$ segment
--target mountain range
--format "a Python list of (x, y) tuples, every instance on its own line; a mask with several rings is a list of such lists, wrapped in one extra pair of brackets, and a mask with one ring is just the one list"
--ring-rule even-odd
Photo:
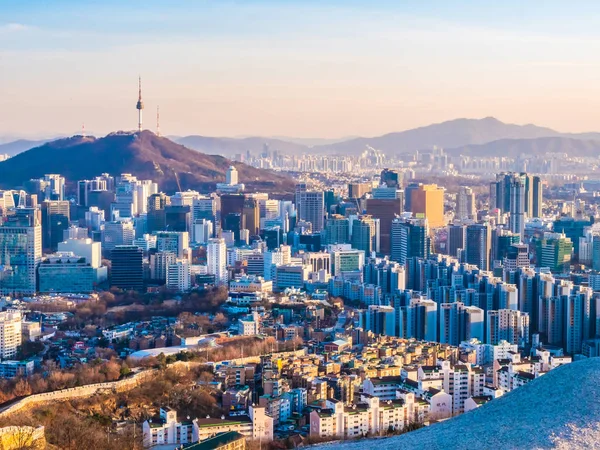
[[(203, 153), (220, 155), (231, 158), (238, 154), (244, 154), (248, 151), (256, 155), (263, 151), (266, 144), (270, 150), (286, 154), (317, 154), (360, 155), (368, 145), (389, 155), (414, 152), (438, 146), (446, 149), (448, 153), (478, 156), (502, 155), (513, 156), (523, 154), (542, 155), (549, 152), (567, 153), (580, 156), (600, 156), (600, 133), (562, 133), (555, 130), (530, 124), (522, 125), (504, 123), (492, 117), (487, 117), (482, 119), (457, 119), (399, 132), (389, 133), (381, 136), (348, 138), (344, 140), (301, 139), (297, 138), (251, 137), (236, 138), (200, 136), (196, 135), (171, 137), (173, 141)], [(11, 156), (40, 144), (40, 142), (17, 141), (0, 145), (0, 154), (6, 153)]]
[(551, 448), (585, 450), (599, 447), (600, 435), (600, 357), (581, 360), (561, 366), (498, 398), (487, 403), (472, 411), (433, 425), (395, 437), (373, 440), (364, 440), (335, 443), (314, 448), (324, 450), (357, 450), (376, 446), (379, 450), (410, 449), (451, 450), (456, 449), (547, 449)]
[(56, 140), (28, 150), (0, 163), (0, 187), (11, 188), (22, 185), (31, 178), (39, 178), (48, 173), (59, 173), (71, 182), (82, 179), (89, 179), (104, 173), (115, 175), (123, 173), (131, 173), (141, 179), (151, 179), (159, 183), (160, 188), (168, 192), (176, 190), (178, 181), (183, 189), (214, 190), (216, 182), (224, 182), (227, 169), (233, 164), (237, 168), (240, 182), (245, 183), (250, 190), (258, 190), (275, 194), (284, 194), (293, 192), (294, 180), (287, 175), (263, 169), (259, 169), (240, 163), (234, 163), (221, 156), (203, 154), (148, 131), (137, 133), (113, 133), (101, 138), (77, 136)]

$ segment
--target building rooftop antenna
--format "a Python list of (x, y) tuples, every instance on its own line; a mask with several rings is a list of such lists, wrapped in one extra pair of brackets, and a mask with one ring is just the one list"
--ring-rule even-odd
[(157, 106), (156, 124), (156, 135), (160, 137), (160, 125), (159, 118), (160, 120), (159, 110), (159, 106)]

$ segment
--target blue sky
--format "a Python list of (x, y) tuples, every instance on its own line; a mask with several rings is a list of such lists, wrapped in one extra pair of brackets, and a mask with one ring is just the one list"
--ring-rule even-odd
[(97, 134), (136, 127), (135, 104), (138, 73), (143, 76), (146, 126), (153, 129), (156, 105), (161, 107), (161, 128), (166, 134), (324, 136), (375, 135), (459, 117), (483, 117), (492, 115), (507, 122), (540, 124), (566, 131), (600, 130), (596, 118), (600, 105), (600, 63), (596, 59), (600, 52), (600, 2), (543, 2), (420, 1), (416, 2), (300, 1), (50, 1), (0, 1), (0, 136), (38, 136), (79, 131), (82, 123)]

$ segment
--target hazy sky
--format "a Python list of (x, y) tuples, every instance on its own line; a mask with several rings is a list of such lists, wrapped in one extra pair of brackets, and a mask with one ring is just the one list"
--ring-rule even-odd
[(338, 137), (352, 135), (376, 135), (460, 117), (494, 117), (512, 123), (534, 123), (566, 131), (600, 130), (600, 2), (447, 1), (334, 1), (320, 0), (238, 1), (106, 0), (100, 1), (0, 0), (0, 135), (39, 136), (79, 132), (82, 123), (97, 134), (136, 127), (137, 76), (142, 75), (145, 106), (145, 126), (154, 130), (156, 106), (160, 105), (163, 134), (242, 135), (282, 135), (302, 137)]

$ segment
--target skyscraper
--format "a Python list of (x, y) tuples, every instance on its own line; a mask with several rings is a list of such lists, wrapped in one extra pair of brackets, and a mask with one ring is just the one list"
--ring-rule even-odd
[(209, 239), (207, 246), (207, 269), (208, 273), (215, 276), (215, 285), (225, 285), (228, 281), (228, 277), (226, 261), (227, 252), (225, 240), (221, 238)]
[(353, 248), (364, 251), (366, 255), (370, 255), (371, 252), (376, 251), (377, 225), (375, 221), (371, 216), (367, 215), (354, 220), (352, 224), (352, 234), (351, 243)]
[(324, 227), (324, 193), (321, 191), (308, 191), (305, 183), (301, 183), (296, 186), (295, 200), (298, 220), (302, 220), (312, 223), (312, 232), (320, 232)]
[(429, 255), (430, 246), (429, 229), (427, 219), (405, 219), (397, 218), (393, 220), (391, 230), (391, 250), (390, 259), (404, 265), (408, 258), (417, 257), (426, 259)]
[(42, 258), (42, 231), (39, 216), (34, 209), (29, 214), (12, 216), (5, 223), (0, 222), (0, 294), (5, 295), (23, 294), (30, 295), (36, 293), (37, 268)]
[(111, 286), (126, 290), (132, 290), (141, 291), (143, 288), (143, 250), (134, 245), (118, 245), (112, 250), (111, 255), (112, 266), (111, 267)]
[(327, 218), (325, 227), (326, 233), (326, 244), (340, 244), (349, 242), (349, 219), (339, 214), (335, 214)]
[(472, 219), (476, 219), (475, 196), (471, 188), (467, 187), (460, 187), (457, 194), (455, 219), (459, 220)]
[(389, 255), (391, 250), (391, 232), (392, 222), (396, 217), (402, 213), (402, 199), (398, 198), (392, 199), (374, 199), (372, 198), (367, 200), (367, 213), (380, 221), (380, 252), (385, 255)]
[(444, 216), (444, 189), (434, 184), (429, 185), (421, 185), (410, 192), (411, 198), (410, 203), (411, 207), (411, 211), (416, 218), (427, 218), (430, 227), (435, 228), (444, 226), (446, 224)]
[(541, 179), (537, 176), (533, 176), (526, 173), (511, 173), (501, 173), (496, 175), (496, 181), (491, 183), (490, 188), (491, 207), (497, 208), (504, 213), (510, 213), (510, 230), (516, 233), (523, 237), (525, 217), (540, 217), (543, 197)]
[(491, 233), (490, 224), (484, 223), (482, 224), (476, 224), (468, 225), (466, 229), (466, 256), (465, 260), (467, 264), (471, 264), (475, 265), (482, 270), (490, 270)]
[(157, 231), (161, 231), (166, 229), (166, 216), (165, 209), (170, 203), (170, 198), (166, 194), (161, 192), (162, 193), (151, 194), (147, 200), (147, 232), (150, 233)]
[(459, 257), (460, 251), (464, 250), (466, 243), (466, 225), (449, 225), (448, 228), (447, 247), (447, 251), (448, 255), (455, 257)]
[(254, 198), (245, 198), (243, 206), (243, 228), (249, 230), (251, 236), (258, 235), (260, 227), (260, 210), (258, 200)]
[(70, 201), (51, 200), (42, 202), (42, 229), (43, 233), (42, 240), (42, 246), (44, 250), (53, 252), (57, 250), (58, 243), (63, 240), (63, 231), (69, 227), (70, 215)]

